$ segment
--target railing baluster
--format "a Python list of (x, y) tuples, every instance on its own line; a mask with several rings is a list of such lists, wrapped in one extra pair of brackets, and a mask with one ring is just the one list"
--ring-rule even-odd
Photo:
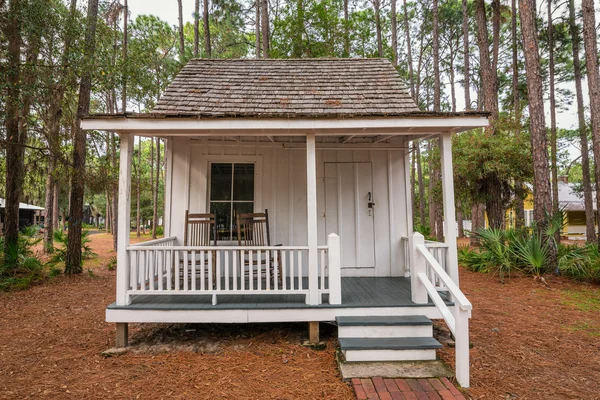
[(262, 259), (261, 254), (262, 256), (262, 250), (256, 250), (256, 276), (257, 274), (256, 283), (256, 287), (258, 290), (262, 290)]
[(289, 289), (291, 290), (295, 290), (296, 286), (296, 285), (294, 281), (295, 274), (294, 267), (295, 261), (294, 252), (292, 249), (291, 254), (289, 260), (289, 270), (288, 268), (289, 274), (289, 282), (290, 280)]
[(192, 263), (191, 270), (191, 288), (194, 292), (196, 289), (196, 262), (197, 264), (196, 256), (196, 252), (194, 249), (191, 253), (191, 265)]
[(130, 286), (132, 290), (137, 290), (137, 272), (138, 260), (139, 256), (137, 251), (131, 251), (130, 254), (130, 259), (131, 279)]
[(273, 253), (274, 254), (273, 259), (274, 266), (273, 267), (273, 272), (274, 276), (273, 283), (273, 288), (275, 291), (279, 290), (279, 273), (280, 251), (278, 250), (274, 250)]
[(221, 290), (221, 251), (217, 250), (216, 251), (216, 265), (214, 269), (216, 274), (216, 288), (217, 290)]
[(241, 249), (240, 254), (240, 281), (241, 291), (245, 290), (245, 280), (246, 276), (245, 269), (245, 259), (246, 251)]
[(248, 253), (249, 255), (249, 290), (253, 290), (254, 289), (253, 276), (253, 251), (251, 250), (250, 249)]
[(210, 251), (207, 251), (208, 259), (208, 268), (207, 272), (208, 276), (208, 282), (209, 290), (212, 290), (214, 287), (214, 283), (213, 278), (214, 280), (213, 273), (213, 255), (214, 255), (213, 251), (208, 250)]
[(233, 290), (237, 290), (238, 284), (237, 285), (238, 267), (238, 254), (239, 254), (237, 250), (234, 250), (232, 255), (233, 259), (233, 265), (232, 269), (233, 275)]
[(224, 270), (225, 290), (229, 291), (230, 289), (229, 276), (229, 256), (230, 252), (225, 250), (224, 255), (224, 267), (223, 265)]
[(302, 257), (302, 252), (301, 250), (297, 252), (298, 260), (298, 290), (303, 290), (303, 276)]
[(267, 290), (271, 290), (271, 280), (272, 276), (271, 269), (271, 256), (272, 252), (268, 249), (265, 253), (266, 258), (265, 262), (266, 270), (266, 286)]
[(320, 250), (321, 255), (320, 260), (321, 264), (320, 268), (321, 272), (320, 287), (321, 290), (325, 290), (325, 265), (326, 253), (324, 250)]
[[(282, 283), (281, 286), (281, 290), (287, 290), (286, 273), (287, 268), (288, 270), (288, 251), (284, 250), (281, 253), (281, 261), (282, 265), (281, 270), (281, 279)], [(293, 251), (290, 251), (291, 254), (293, 254)]]
[(205, 252), (203, 249), (200, 253), (200, 278), (201, 290), (204, 291), (205, 289)]
[(183, 255), (183, 288), (184, 292), (189, 290), (188, 283), (189, 278), (188, 269), (189, 265), (188, 252), (184, 250)]
[(157, 252), (157, 274), (158, 286), (158, 290), (162, 291), (163, 289), (163, 275), (162, 271), (163, 267), (162, 258), (163, 251), (161, 250)]

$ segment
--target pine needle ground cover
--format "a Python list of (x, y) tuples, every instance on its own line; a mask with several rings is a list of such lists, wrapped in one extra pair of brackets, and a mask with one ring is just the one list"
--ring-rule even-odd
[[(94, 272), (71, 277), (62, 275), (44, 283), (19, 292), (0, 293), (0, 399), (31, 398), (63, 399), (69, 397), (81, 399), (167, 399), (310, 399), (353, 399), (352, 387), (340, 380), (335, 364), (336, 330), (326, 324), (321, 324), (322, 336), (327, 343), (326, 350), (316, 351), (300, 346), (301, 338), (306, 335), (306, 324), (213, 325), (130, 325), (131, 351), (121, 356), (104, 358), (101, 353), (114, 345), (114, 324), (104, 323), (105, 306), (115, 300), (115, 272), (105, 267), (113, 256), (111, 235), (99, 233), (90, 235), (92, 250), (99, 256), (86, 261), (84, 268)], [(462, 269), (461, 286), (474, 305), (471, 333), (472, 388), (467, 392), (474, 398), (600, 398), (596, 384), (600, 381), (598, 337), (594, 334), (600, 329), (597, 305), (597, 286), (558, 277), (550, 277), (548, 289), (529, 277), (513, 276), (502, 285), (497, 278)], [(445, 347), (440, 356), (450, 365), (454, 365), (452, 348)]]

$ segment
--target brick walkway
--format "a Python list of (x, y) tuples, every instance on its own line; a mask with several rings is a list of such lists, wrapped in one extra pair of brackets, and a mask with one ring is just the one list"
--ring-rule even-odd
[(374, 399), (389, 400), (466, 400), (463, 395), (447, 378), (419, 379), (386, 379), (379, 377), (375, 377), (371, 379), (360, 379), (356, 378), (352, 379), (352, 384), (358, 400), (370, 400)]

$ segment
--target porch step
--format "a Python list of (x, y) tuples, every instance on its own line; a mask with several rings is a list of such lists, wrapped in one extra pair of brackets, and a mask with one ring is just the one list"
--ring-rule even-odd
[(408, 337), (431, 337), (433, 333), (432, 328), (432, 321), (424, 316), (374, 316), (370, 317), (340, 317), (336, 318), (338, 326), (338, 338), (385, 338)]
[(423, 361), (436, 360), (436, 350), (443, 346), (433, 338), (433, 325), (431, 320), (424, 316), (368, 316), (366, 317), (340, 317), (336, 318), (338, 325), (338, 335), (340, 348), (346, 362), (417, 361)]

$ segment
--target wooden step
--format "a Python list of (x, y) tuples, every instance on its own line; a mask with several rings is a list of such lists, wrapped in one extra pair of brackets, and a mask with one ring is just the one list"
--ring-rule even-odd
[(431, 337), (402, 337), (400, 338), (339, 338), (340, 347), (347, 362), (376, 361), (415, 361), (436, 360), (436, 349), (443, 347), (438, 341)]
[(376, 316), (372, 317), (338, 317), (338, 338), (388, 338), (411, 337), (432, 337), (433, 333), (433, 329), (431, 320), (424, 316), (389, 316), (379, 317)]

